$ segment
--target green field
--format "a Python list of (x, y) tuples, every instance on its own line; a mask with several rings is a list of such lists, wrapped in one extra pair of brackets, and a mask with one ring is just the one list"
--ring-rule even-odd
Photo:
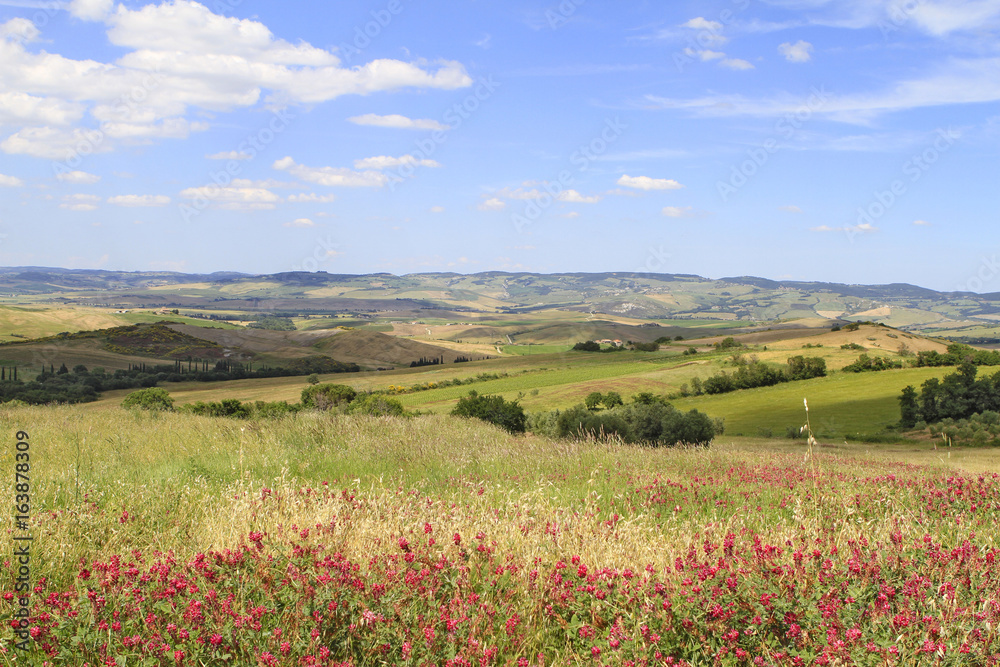
[(808, 400), (812, 426), (818, 437), (839, 441), (861, 434), (874, 434), (899, 421), (898, 395), (905, 386), (911, 385), (918, 389), (923, 381), (933, 377), (942, 377), (954, 370), (946, 368), (921, 368), (857, 374), (841, 373), (828, 377), (784, 384), (773, 387), (744, 390), (727, 394), (686, 398), (673, 401), (678, 409), (696, 408), (713, 416), (725, 418), (727, 431), (735, 435), (756, 435), (769, 432), (776, 436), (783, 436), (790, 427), (797, 429), (805, 423), (804, 400)]

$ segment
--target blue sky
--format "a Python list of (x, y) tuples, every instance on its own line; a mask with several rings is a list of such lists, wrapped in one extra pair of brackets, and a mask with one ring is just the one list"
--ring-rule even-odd
[(1000, 291), (997, 166), (1000, 131), (1000, 0), (721, 0), (717, 2), (402, 0), (332, 2), (230, 0), (145, 2), (0, 0), (0, 264), (189, 272), (323, 270), (333, 273), (456, 271), (645, 271), (865, 283), (908, 282), (943, 290)]

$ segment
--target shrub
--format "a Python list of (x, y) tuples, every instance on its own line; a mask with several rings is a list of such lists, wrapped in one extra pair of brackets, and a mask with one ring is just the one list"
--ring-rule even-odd
[(301, 401), (304, 407), (326, 410), (350, 404), (356, 397), (356, 391), (349, 386), (330, 383), (311, 385), (302, 390)]
[(858, 359), (854, 363), (844, 367), (842, 370), (846, 372), (875, 372), (893, 369), (898, 369), (902, 367), (901, 361), (893, 361), (885, 357), (876, 356), (871, 358), (866, 354), (861, 354)]
[(787, 371), (788, 379), (792, 381), (802, 380), (826, 376), (826, 360), (820, 357), (810, 357), (796, 356), (787, 359)]
[(684, 415), (660, 397), (647, 393), (634, 396), (632, 404), (621, 405), (596, 414), (580, 404), (566, 411), (556, 411), (532, 416), (531, 423), (533, 432), (553, 437), (569, 438), (582, 436), (603, 440), (616, 437), (628, 443), (639, 443), (657, 446), (690, 445), (707, 446), (715, 436), (723, 432), (722, 420), (713, 420), (694, 409)]
[(244, 419), (251, 417), (251, 408), (243, 404), (237, 399), (224, 399), (219, 402), (204, 402), (200, 401), (184, 406), (184, 410), (197, 415), (215, 417), (226, 417)]
[(517, 401), (507, 401), (501, 396), (480, 396), (476, 391), (471, 391), (468, 396), (461, 398), (451, 414), (457, 416), (468, 418), (477, 418), (498, 426), (512, 433), (520, 433), (526, 430), (527, 418), (522, 407)]
[(405, 408), (398, 400), (379, 394), (366, 394), (357, 398), (348, 405), (347, 413), (352, 414), (362, 414), (376, 416), (401, 416), (405, 415)]
[(155, 410), (169, 411), (173, 410), (174, 402), (166, 390), (156, 387), (143, 389), (129, 393), (122, 402), (122, 407), (131, 409), (132, 408), (147, 410)]
[(302, 405), (294, 405), (290, 404), (285, 401), (273, 402), (256, 401), (248, 406), (254, 418), (279, 418), (283, 416), (296, 413), (302, 409)]
[(599, 344), (593, 341), (587, 341), (583, 342), (579, 342), (573, 346), (572, 350), (576, 351), (593, 352), (599, 352), (601, 349)]

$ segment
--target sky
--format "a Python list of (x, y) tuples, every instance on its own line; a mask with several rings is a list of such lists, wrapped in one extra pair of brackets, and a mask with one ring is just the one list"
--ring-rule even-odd
[(646, 1), (404, 0), (313, 2), (295, 0), (46, 1), (0, 0), (0, 265), (127, 270), (370, 273), (525, 271), (546, 273), (632, 271), (872, 284), (908, 282), (940, 291), (1000, 292), (1000, 148), (1000, 0), (790, 0)]

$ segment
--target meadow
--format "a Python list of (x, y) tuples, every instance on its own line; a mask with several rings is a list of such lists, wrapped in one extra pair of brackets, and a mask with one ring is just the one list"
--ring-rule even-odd
[[(16, 430), (31, 435), (30, 650), (21, 652), (9, 623), (0, 633), (0, 662), (9, 665), (702, 665), (1000, 665), (1000, 582), (996, 525), (1000, 504), (1000, 474), (990, 450), (958, 449), (949, 456), (925, 446), (806, 446), (805, 442), (722, 437), (708, 449), (659, 449), (508, 434), (484, 423), (431, 414), (404, 420), (306, 412), (276, 420), (242, 421), (91, 406), (0, 409), (0, 421), (9, 438), (1, 464), (14, 471)], [(11, 620), (18, 609), (16, 559), (7, 557), (0, 572), (0, 614)], [(20, 531), (9, 512), (3, 520), (10, 544)]]

